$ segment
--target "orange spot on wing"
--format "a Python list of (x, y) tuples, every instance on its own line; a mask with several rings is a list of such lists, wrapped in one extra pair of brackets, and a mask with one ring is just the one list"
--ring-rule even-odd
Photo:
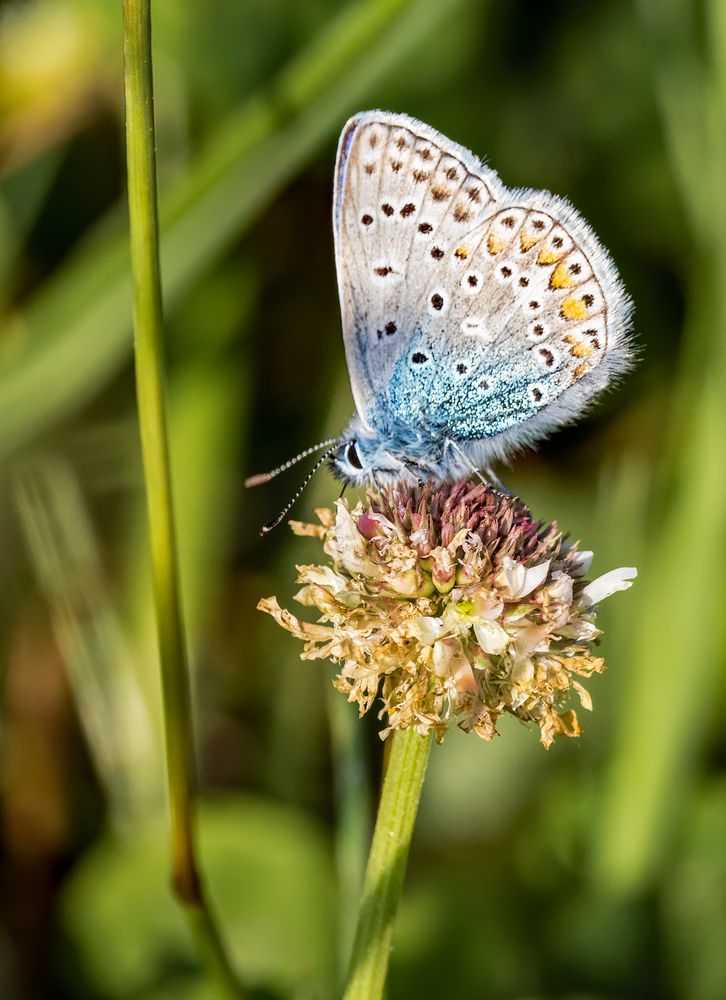
[(589, 346), (582, 342), (575, 342), (569, 351), (571, 355), (576, 358), (587, 358), (593, 353), (593, 349)]
[(532, 248), (535, 244), (541, 240), (540, 236), (530, 234), (522, 232), (520, 235), (520, 245), (522, 252), (526, 252)]
[(568, 320), (575, 319), (583, 319), (587, 314), (587, 307), (582, 299), (578, 299), (570, 296), (564, 299), (561, 305), (560, 312), (563, 317)]
[(575, 283), (574, 277), (570, 274), (564, 263), (560, 262), (554, 270), (550, 278), (550, 287), (558, 289), (572, 287)]
[(466, 260), (468, 257), (468, 248), (462, 245), (456, 249), (455, 254), (456, 257), (461, 260)]
[(490, 254), (495, 255), (502, 251), (505, 245), (503, 241), (498, 238), (494, 233), (490, 233), (487, 239), (487, 249)]
[(575, 379), (579, 379), (586, 373), (587, 369), (587, 365), (583, 362), (576, 367), (573, 374)]
[(537, 258), (537, 264), (546, 265), (554, 263), (561, 259), (564, 255), (564, 251), (557, 251), (545, 246), (540, 252)]

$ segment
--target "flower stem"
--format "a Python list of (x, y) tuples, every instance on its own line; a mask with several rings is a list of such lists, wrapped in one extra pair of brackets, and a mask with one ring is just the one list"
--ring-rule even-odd
[(377, 1000), (383, 996), (395, 918), (402, 890), (408, 854), (431, 745), (431, 737), (421, 737), (411, 729), (395, 731), (385, 778), (365, 877), (363, 894), (344, 1000)]
[(214, 919), (205, 898), (196, 856), (195, 813), (196, 780), (188, 660), (181, 605), (169, 459), (162, 334), (163, 321), (158, 239), (158, 224), (152, 70), (150, 0), (123, 0), (125, 102), (130, 243), (134, 293), (134, 320), (137, 398), (149, 525), (153, 585), (161, 671), (168, 786), (171, 812), (172, 878), (176, 896), (187, 914), (202, 960), (226, 997), (242, 996)]
[(334, 845), (338, 887), (338, 938), (339, 968), (341, 979), (345, 976), (354, 938), (366, 864), (366, 855), (370, 838), (370, 792), (364, 755), (363, 732), (355, 705), (348, 703), (329, 682), (326, 688), (335, 792), (336, 816)]

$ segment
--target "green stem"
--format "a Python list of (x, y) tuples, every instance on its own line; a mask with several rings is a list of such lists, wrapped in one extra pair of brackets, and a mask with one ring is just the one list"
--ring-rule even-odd
[(168, 787), (171, 813), (172, 873), (174, 891), (187, 914), (204, 963), (228, 997), (242, 996), (206, 899), (196, 858), (195, 825), (196, 780), (188, 660), (181, 605), (170, 471), (164, 376), (162, 295), (160, 275), (152, 70), (150, 0), (123, 0), (124, 68), (130, 242), (134, 295), (134, 319), (137, 399), (149, 524), (153, 584), (162, 685)]
[(338, 890), (338, 939), (339, 968), (341, 978), (345, 976), (354, 938), (366, 863), (366, 856), (370, 835), (370, 809), (369, 786), (364, 756), (363, 729), (357, 716), (356, 706), (345, 701), (328, 680), (326, 689), (336, 807), (335, 839), (334, 843)]
[(402, 890), (408, 854), (431, 745), (431, 737), (421, 737), (412, 730), (402, 730), (395, 733), (385, 778), (365, 877), (363, 894), (344, 1000), (377, 1000), (383, 996), (396, 914)]

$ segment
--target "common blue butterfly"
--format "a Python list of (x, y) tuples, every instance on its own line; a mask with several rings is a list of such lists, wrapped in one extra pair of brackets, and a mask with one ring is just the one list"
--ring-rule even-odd
[(332, 462), (340, 476), (358, 486), (373, 482), (453, 479), (504, 457), (576, 418), (602, 389), (628, 367), (631, 305), (609, 254), (570, 203), (545, 191), (510, 190), (472, 153), (409, 116), (369, 110), (350, 119), (341, 134), (336, 168), (333, 220), (345, 350), (357, 412), (343, 436), (346, 445)]
[(354, 115), (344, 127), (338, 147), (333, 214), (336, 259), (346, 357), (357, 412), (340, 438), (322, 443), (338, 477), (355, 485), (447, 480), (467, 475), (532, 443), (579, 416), (597, 394), (628, 368), (631, 304), (610, 257), (587, 223), (567, 201), (544, 191), (509, 189), (474, 154), (408, 115), (371, 111)]

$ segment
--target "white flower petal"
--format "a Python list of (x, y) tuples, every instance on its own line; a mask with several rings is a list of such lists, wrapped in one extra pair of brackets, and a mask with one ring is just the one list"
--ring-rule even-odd
[(516, 596), (519, 598), (526, 596), (538, 587), (542, 585), (546, 579), (549, 571), (551, 560), (548, 560), (536, 566), (525, 570), (525, 577), (522, 589)]
[(503, 653), (510, 641), (510, 636), (498, 622), (486, 620), (474, 624), (474, 631), (478, 642), (482, 649), (485, 653), (498, 655)]
[(425, 525), (423, 523), (419, 528), (411, 533), (410, 538), (410, 542), (414, 545), (422, 545), (428, 541), (429, 537), (429, 533)]
[(572, 603), (573, 597), (573, 580), (568, 574), (560, 570), (555, 570), (552, 575), (552, 583), (548, 585), (547, 592), (551, 600), (562, 602), (568, 605)]
[(508, 591), (511, 598), (518, 598), (525, 579), (525, 569), (522, 564), (511, 559), (511, 557), (505, 557), (503, 564), (504, 581), (505, 587)]
[(505, 592), (505, 596), (510, 600), (517, 600), (529, 594), (543, 583), (547, 577), (551, 560), (530, 568), (526, 568), (520, 563), (508, 557), (504, 557), (502, 570), (498, 577), (498, 582)]
[(424, 645), (430, 646), (441, 637), (444, 629), (441, 620), (435, 617), (421, 616), (412, 619), (409, 626), (411, 635), (417, 639)]
[(462, 693), (475, 693), (477, 689), (476, 679), (471, 664), (456, 640), (447, 639), (436, 642), (433, 648), (433, 664), (435, 672), (439, 677), (449, 679), (456, 690)]
[(633, 567), (621, 567), (604, 574), (587, 585), (577, 596), (575, 604), (580, 608), (588, 607), (599, 603), (606, 598), (616, 592), (629, 589), (632, 585), (633, 580), (637, 577), (637, 569)]
[(468, 633), (472, 623), (472, 617), (469, 611), (461, 610), (458, 603), (448, 603), (441, 618), (444, 633), (448, 635), (454, 635), (464, 636)]
[(440, 677), (445, 677), (449, 676), (455, 652), (455, 648), (454, 643), (440, 640), (434, 644), (433, 651), (433, 662), (435, 673)]
[(566, 638), (571, 638), (576, 640), (589, 642), (593, 640), (602, 633), (594, 624), (585, 620), (576, 618), (556, 630), (556, 635)]
[(510, 676), (512, 683), (521, 685), (530, 684), (534, 678), (535, 673), (533, 662), (529, 658), (523, 657), (514, 661), (511, 669)]
[(493, 594), (479, 594), (474, 599), (474, 605), (476, 614), (479, 619), (489, 621), (498, 619), (503, 610), (503, 601)]
[(594, 555), (593, 551), (588, 550), (584, 550), (574, 554), (572, 558), (571, 573), (577, 577), (581, 577), (587, 573), (592, 563)]

